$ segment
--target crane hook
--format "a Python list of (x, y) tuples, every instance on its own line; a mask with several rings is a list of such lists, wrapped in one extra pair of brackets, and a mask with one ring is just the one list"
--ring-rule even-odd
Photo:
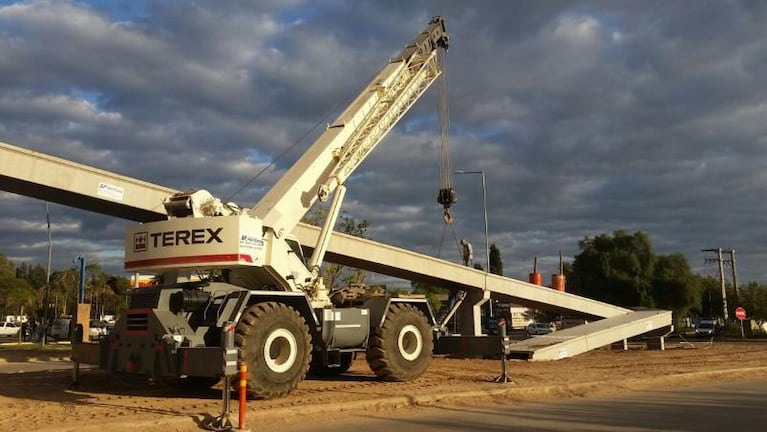
[(439, 204), (443, 205), (444, 210), (443, 217), (443, 221), (447, 224), (452, 224), (454, 221), (454, 217), (451, 215), (450, 210), (451, 205), (457, 202), (457, 196), (455, 190), (452, 188), (443, 188), (439, 191), (437, 200)]
[(450, 212), (449, 208), (446, 207), (444, 210), (443, 216), (443, 220), (445, 224), (451, 224), (454, 222), (454, 218)]

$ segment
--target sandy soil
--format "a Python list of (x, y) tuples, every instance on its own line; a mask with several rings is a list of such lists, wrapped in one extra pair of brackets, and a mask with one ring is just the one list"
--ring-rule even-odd
[[(370, 372), (364, 359), (357, 359), (348, 373), (332, 380), (306, 380), (290, 395), (284, 399), (248, 401), (248, 426), (253, 430), (262, 430), (266, 425), (272, 430), (299, 422), (330, 422), (361, 411), (381, 412), (442, 403), (511, 403), (522, 400), (540, 400), (690, 384), (711, 380), (729, 380), (767, 374), (767, 342), (718, 342), (711, 345), (697, 341), (693, 344), (668, 343), (665, 352), (634, 349), (627, 351), (598, 350), (573, 358), (552, 362), (509, 361), (510, 373), (514, 383), (497, 384), (493, 380), (500, 375), (500, 360), (435, 358), (429, 370), (417, 381), (406, 383), (379, 383)], [(71, 371), (56, 371), (0, 375), (0, 431), (24, 430), (133, 432), (138, 428), (143, 431), (195, 431), (221, 412), (221, 385), (207, 391), (186, 391), (166, 385), (135, 388), (111, 380), (96, 370), (83, 371), (79, 390), (68, 389), (71, 379)], [(41, 355), (31, 351), (0, 351), (0, 362), (27, 361)], [(236, 403), (232, 419), (237, 422)], [(62, 356), (53, 353), (42, 358)]]

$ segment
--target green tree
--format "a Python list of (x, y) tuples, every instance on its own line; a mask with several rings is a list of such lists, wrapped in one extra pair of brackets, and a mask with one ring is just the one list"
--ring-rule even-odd
[(45, 286), (46, 282), (47, 272), (45, 268), (39, 264), (35, 265), (23, 263), (16, 268), (16, 276), (27, 281), (33, 288), (37, 290)]
[(440, 287), (428, 284), (417, 282), (411, 282), (412, 293), (425, 295), (433, 311), (438, 312), (441, 308), (441, 297), (449, 292), (447, 289)]
[(22, 315), (36, 312), (37, 300), (36, 292), (27, 280), (18, 277), (22, 272), (9, 260), (4, 255), (0, 254), (0, 305), (4, 314)]
[(13, 263), (7, 259), (5, 255), (0, 254), (0, 279), (15, 278), (15, 269)]
[[(366, 275), (365, 270), (347, 268), (344, 266), (333, 264), (327, 266), (326, 272), (330, 276), (331, 286), (335, 286), (336, 282), (340, 278), (345, 285), (356, 283), (364, 283)], [(347, 234), (362, 238), (367, 238), (367, 231), (369, 224), (368, 220), (357, 221), (353, 218), (344, 215), (340, 217), (337, 227), (338, 231)]]
[(721, 286), (719, 280), (710, 276), (702, 276), (698, 275), (697, 277), (701, 292), (701, 305), (699, 310), (697, 311), (699, 316), (708, 317), (717, 317), (722, 315), (723, 307), (721, 292)]
[[(325, 284), (330, 289), (338, 287), (339, 284), (346, 286), (353, 283), (364, 283), (366, 274), (363, 270), (348, 268), (342, 265), (330, 263), (324, 263), (322, 271)], [(358, 221), (342, 212), (337, 221), (334, 229), (339, 232), (362, 238), (367, 238), (367, 231), (370, 223), (366, 220)], [(327, 209), (320, 206), (316, 206), (302, 218), (302, 222), (317, 226), (322, 226), (327, 216)]]
[(681, 254), (657, 256), (653, 280), (653, 297), (657, 307), (672, 310), (676, 327), (683, 328), (682, 321), (685, 317), (689, 316), (691, 311), (700, 309), (702, 293), (699, 279), (692, 273), (685, 257)]
[(751, 282), (739, 289), (739, 299), (740, 305), (735, 305), (735, 307), (742, 306), (747, 312), (748, 317), (754, 319), (762, 321), (767, 320), (767, 288), (764, 287), (755, 282)]
[(573, 265), (574, 278), (572, 285), (573, 291), (585, 296), (617, 305), (630, 307), (635, 306), (654, 307), (654, 300), (651, 292), (655, 258), (649, 237), (641, 231), (631, 234), (619, 229), (611, 235), (603, 234), (593, 237), (586, 236), (579, 244), (581, 252), (576, 256)]
[(72, 315), (74, 312), (77, 299), (78, 281), (79, 279), (78, 270), (73, 267), (65, 270), (60, 270), (55, 272), (51, 275), (50, 292), (49, 302), (51, 303), (54, 317)]
[(114, 302), (111, 300), (114, 295), (113, 291), (109, 288), (108, 283), (110, 276), (106, 274), (98, 263), (92, 262), (86, 265), (85, 301), (91, 303), (91, 317), (95, 318), (99, 318), (108, 312), (112, 314), (113, 310), (108, 311), (106, 306), (108, 302), (114, 310)]
[(7, 310), (7, 296), (9, 291), (14, 288), (15, 282), (14, 266), (4, 255), (0, 254), (0, 305), (4, 311)]
[(10, 284), (5, 286), (2, 290), (2, 295), (5, 299), (4, 314), (24, 315), (34, 311), (36, 304), (36, 292), (26, 280), (17, 278), (9, 279)]
[(494, 274), (503, 276), (503, 263), (501, 259), (500, 251), (494, 243), (490, 245), (489, 254), (489, 271)]

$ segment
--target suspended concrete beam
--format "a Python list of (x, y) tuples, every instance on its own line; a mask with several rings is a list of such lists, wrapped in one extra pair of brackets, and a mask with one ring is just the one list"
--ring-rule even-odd
[(175, 190), (59, 158), (0, 142), (0, 188), (5, 191), (125, 219), (144, 222), (165, 219), (165, 210), (162, 204), (162, 199), (176, 192)]

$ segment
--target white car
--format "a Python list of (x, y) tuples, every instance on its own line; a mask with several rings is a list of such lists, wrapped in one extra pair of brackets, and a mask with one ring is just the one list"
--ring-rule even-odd
[(20, 329), (21, 328), (14, 323), (10, 322), (2, 322), (0, 325), (0, 337), (13, 337), (18, 336)]
[(91, 319), (89, 323), (89, 332), (90, 340), (95, 340), (99, 339), (108, 334), (108, 330), (107, 323), (103, 321)]
[(544, 335), (554, 332), (555, 328), (554, 324), (548, 323), (537, 322), (533, 322), (528, 325), (526, 331), (529, 336)]

